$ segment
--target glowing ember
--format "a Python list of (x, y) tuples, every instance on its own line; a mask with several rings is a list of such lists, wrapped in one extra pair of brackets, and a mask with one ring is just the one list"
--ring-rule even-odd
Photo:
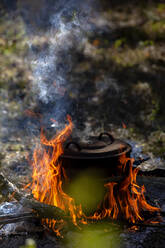
[[(152, 212), (159, 211), (159, 208), (151, 206), (146, 202), (144, 194), (145, 189), (144, 186), (141, 187), (136, 184), (136, 178), (138, 171), (132, 167), (133, 159), (127, 158), (123, 155), (120, 159), (120, 175), (124, 175), (124, 178), (119, 182), (110, 182), (104, 185), (107, 189), (107, 192), (102, 202), (96, 211), (93, 216), (88, 217), (83, 214), (81, 206), (76, 206), (74, 199), (64, 192), (62, 188), (63, 179), (61, 174), (65, 174), (61, 164), (60, 157), (63, 153), (63, 143), (72, 132), (73, 125), (70, 116), (67, 116), (68, 124), (65, 128), (54, 137), (48, 141), (43, 132), (43, 129), (41, 132), (41, 144), (34, 150), (32, 166), (33, 166), (32, 182), (31, 186), (32, 193), (35, 199), (46, 204), (52, 205), (60, 208), (66, 212), (66, 214), (70, 215), (74, 224), (77, 225), (78, 220), (85, 224), (87, 219), (97, 219), (97, 220), (109, 217), (113, 219), (122, 218), (134, 223), (143, 220), (142, 211), (145, 210)], [(43, 223), (46, 223), (48, 227), (52, 228), (59, 236), (59, 230), (55, 229), (56, 220), (43, 219)], [(59, 224), (63, 225), (64, 221), (62, 219)]]

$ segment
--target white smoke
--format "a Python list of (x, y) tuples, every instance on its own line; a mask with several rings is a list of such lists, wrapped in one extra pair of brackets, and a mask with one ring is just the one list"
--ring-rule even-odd
[[(94, 9), (93, 1), (87, 2), (89, 1), (77, 1), (65, 1), (65, 4), (61, 7), (59, 7), (57, 1), (54, 2), (54, 6), (51, 8), (54, 9), (54, 13), (51, 14), (49, 18), (50, 27), (46, 31), (37, 33), (31, 35), (31, 40), (29, 40), (29, 44), (31, 49), (31, 61), (34, 79), (33, 82), (35, 92), (38, 99), (45, 104), (54, 103), (54, 106), (52, 111), (54, 116), (57, 118), (59, 111), (64, 108), (69, 108), (69, 104), (68, 99), (67, 95), (69, 86), (68, 76), (72, 69), (74, 56), (75, 51), (78, 51), (82, 49), (87, 38), (87, 33), (92, 30), (92, 24), (90, 20), (92, 16), (96, 16), (97, 12)], [(47, 45), (38, 52), (34, 51), (35, 38), (36, 40), (37, 38), (39, 42), (45, 39)]]

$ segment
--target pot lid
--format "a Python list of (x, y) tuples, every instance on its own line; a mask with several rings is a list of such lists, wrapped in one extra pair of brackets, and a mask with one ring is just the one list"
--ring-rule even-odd
[(101, 133), (97, 138), (96, 136), (90, 137), (89, 141), (85, 143), (79, 142), (72, 140), (67, 143), (64, 149), (64, 154), (60, 157), (64, 158), (73, 159), (89, 159), (108, 158), (118, 156), (119, 156), (125, 153), (125, 154), (131, 151), (131, 146), (125, 142), (118, 139), (114, 139), (114, 137), (110, 134), (106, 132), (105, 133)]

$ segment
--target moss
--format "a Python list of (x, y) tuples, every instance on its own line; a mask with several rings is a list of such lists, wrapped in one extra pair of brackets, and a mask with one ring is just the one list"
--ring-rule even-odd
[(148, 35), (148, 38), (149, 36), (151, 40), (158, 41), (164, 41), (165, 39), (165, 34), (164, 36), (165, 30), (165, 19), (157, 21), (151, 21), (147, 22), (144, 26), (144, 29)]
[(137, 48), (136, 49), (132, 49), (128, 47), (126, 48), (121, 50), (113, 53), (112, 58), (116, 64), (120, 65), (124, 67), (132, 67), (137, 64), (139, 64), (146, 60), (146, 57), (147, 59), (149, 55), (148, 53), (145, 49), (141, 49)]
[(126, 43), (126, 38), (119, 38), (121, 39), (117, 39), (114, 43), (114, 48), (117, 49), (122, 46)]
[(160, 157), (164, 159), (165, 159), (165, 132), (161, 131), (162, 130), (158, 130), (153, 132), (152, 132), (148, 138), (149, 147), (149, 151), (153, 153), (155, 156)]
[(159, 3), (157, 6), (157, 11), (160, 13), (165, 13), (165, 4), (163, 3)]

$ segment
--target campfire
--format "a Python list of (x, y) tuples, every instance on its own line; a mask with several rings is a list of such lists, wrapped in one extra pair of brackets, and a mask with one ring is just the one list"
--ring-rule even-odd
[(99, 203), (94, 212), (88, 215), (85, 213), (81, 203), (77, 203), (75, 199), (64, 190), (64, 186), (68, 178), (67, 170), (70, 170), (65, 168), (64, 169), (62, 157), (65, 157), (64, 144), (72, 132), (73, 124), (70, 116), (67, 116), (68, 123), (63, 130), (57, 133), (52, 139), (48, 140), (44, 134), (43, 128), (41, 131), (41, 142), (35, 149), (33, 155), (33, 159), (31, 163), (33, 169), (32, 174), (32, 183), (26, 186), (30, 188), (30, 189), (34, 198), (38, 201), (45, 204), (56, 207), (64, 211), (65, 217), (60, 219), (53, 218), (42, 218), (42, 223), (47, 226), (59, 235), (60, 235), (59, 226), (64, 225), (66, 218), (67, 217), (71, 217), (72, 222), (76, 227), (80, 224), (86, 224), (92, 221), (106, 219), (108, 218), (112, 220), (123, 220), (129, 223), (139, 223), (145, 220), (144, 213), (147, 212), (152, 213), (161, 211), (158, 207), (152, 206), (146, 201), (144, 193), (145, 193), (145, 187), (137, 185), (136, 178), (139, 169), (133, 167), (134, 159), (127, 156), (127, 152), (122, 152), (122, 146), (120, 145), (121, 152), (117, 160), (117, 169), (116, 176), (110, 178), (104, 185), (106, 192), (101, 202)]

